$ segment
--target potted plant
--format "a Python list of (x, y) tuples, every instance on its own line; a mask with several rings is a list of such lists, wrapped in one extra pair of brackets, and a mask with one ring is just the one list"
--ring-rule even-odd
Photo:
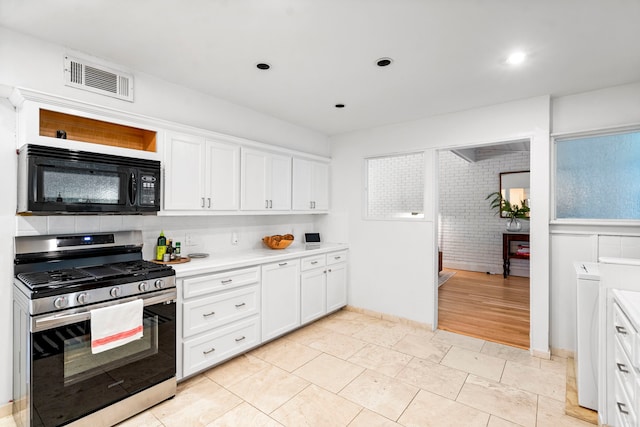
[(525, 200), (521, 201), (520, 205), (511, 203), (503, 197), (500, 192), (492, 192), (484, 200), (490, 200), (490, 208), (496, 210), (495, 215), (504, 214), (505, 217), (509, 219), (507, 223), (507, 231), (521, 231), (522, 225), (518, 219), (527, 218), (530, 210)]

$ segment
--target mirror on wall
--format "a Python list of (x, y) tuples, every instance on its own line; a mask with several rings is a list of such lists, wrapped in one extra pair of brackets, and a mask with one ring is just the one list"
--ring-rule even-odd
[[(508, 172), (500, 173), (500, 192), (505, 200), (510, 201), (508, 203), (520, 205), (522, 200), (526, 200), (527, 206), (531, 207), (530, 202), (530, 197), (529, 193), (530, 189), (530, 171), (518, 171), (516, 172)], [(500, 216), (505, 218), (507, 217), (502, 211)]]

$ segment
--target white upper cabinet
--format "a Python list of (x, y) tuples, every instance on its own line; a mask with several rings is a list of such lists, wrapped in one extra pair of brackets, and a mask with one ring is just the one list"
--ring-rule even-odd
[(239, 163), (240, 147), (236, 144), (211, 140), (196, 136), (184, 134), (169, 133), (166, 150), (164, 205), (164, 210), (196, 210), (200, 211), (213, 210), (237, 210), (239, 206)]
[(293, 191), (292, 204), (293, 210), (306, 211), (327, 211), (329, 207), (329, 165), (325, 163), (297, 158), (293, 158)]
[(241, 151), (241, 210), (270, 211), (291, 210), (291, 157), (243, 147)]
[(237, 210), (239, 207), (240, 171), (239, 173), (240, 161), (240, 148), (237, 144), (207, 140), (206, 145), (208, 178), (206, 181), (207, 207), (216, 210)]

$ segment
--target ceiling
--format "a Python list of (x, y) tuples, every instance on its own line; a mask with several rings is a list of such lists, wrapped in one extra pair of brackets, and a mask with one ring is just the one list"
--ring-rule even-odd
[[(626, 83), (640, 80), (640, 0), (187, 0), (0, 0), (0, 25), (60, 44), (136, 71), (147, 73), (329, 135), (547, 94), (557, 96)], [(516, 49), (526, 52), (527, 60), (518, 67), (506, 65), (505, 58)], [(376, 59), (389, 56), (394, 62), (385, 68), (376, 66)], [(262, 72), (255, 67), (258, 62), (270, 63), (271, 69)], [(340, 102), (345, 108), (334, 108)]]

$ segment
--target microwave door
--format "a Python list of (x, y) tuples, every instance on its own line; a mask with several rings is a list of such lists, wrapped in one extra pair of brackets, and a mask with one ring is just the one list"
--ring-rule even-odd
[(117, 168), (79, 163), (73, 166), (65, 165), (41, 165), (37, 176), (39, 189), (34, 210), (47, 211), (76, 212), (111, 212), (121, 210), (126, 203), (123, 190), (128, 180), (128, 174), (124, 174)]

